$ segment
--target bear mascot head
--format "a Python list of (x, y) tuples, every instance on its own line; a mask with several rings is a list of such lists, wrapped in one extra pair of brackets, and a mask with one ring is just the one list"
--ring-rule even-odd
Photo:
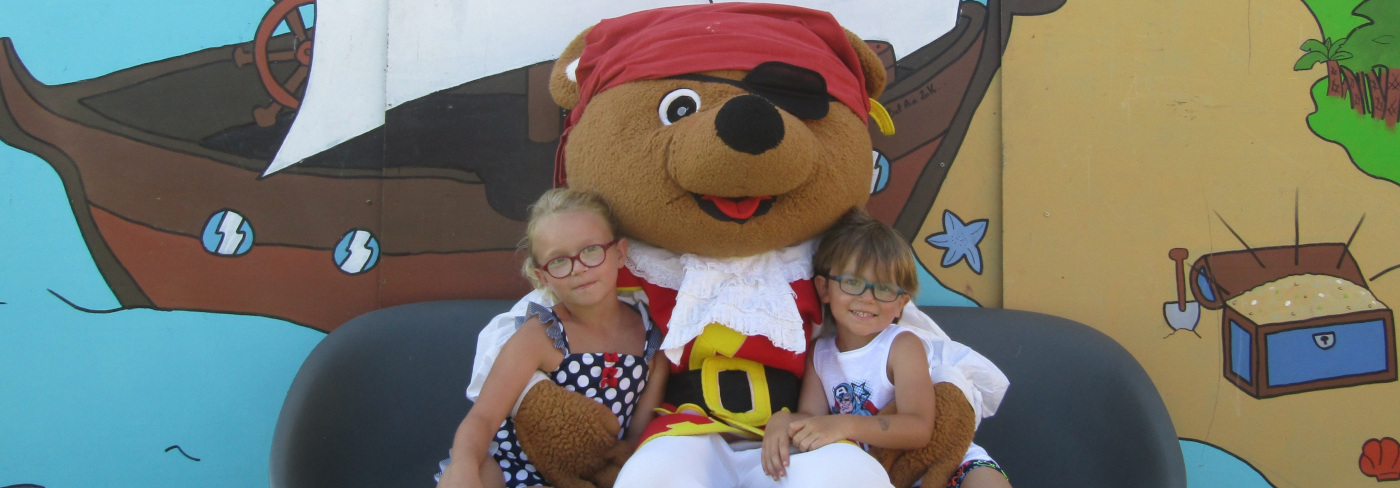
[[(564, 51), (552, 71), (551, 94), (568, 113), (556, 165), (556, 185), (597, 192), (612, 206), (633, 246), (623, 281), (645, 291), (651, 317), (666, 335), (661, 347), (672, 364), (665, 399), (670, 406), (690, 404), (697, 408), (663, 411), (646, 431), (648, 437), (713, 433), (760, 436), (770, 414), (785, 406), (794, 410), (806, 351), (823, 316), (812, 282), (811, 258), (816, 238), (853, 208), (862, 207), (869, 197), (873, 167), (869, 123), (892, 133), (883, 107), (872, 101), (884, 87), (886, 68), (860, 38), (842, 28), (829, 13), (803, 8), (763, 4), (726, 3), (650, 10), (603, 21), (580, 34)], [(617, 417), (579, 395), (561, 394), (546, 380), (529, 389), (515, 416), (522, 446), (545, 478), (561, 487), (583, 480), (610, 485), (627, 453), (616, 445)], [(877, 454), (899, 487), (927, 475), (941, 485), (961, 460), (974, 431), (973, 411), (957, 389), (940, 383), (937, 431), (926, 450)], [(712, 386), (719, 391), (753, 391), (737, 401), (704, 393)], [(706, 383), (754, 377), (763, 376), (760, 387)], [(745, 371), (747, 375), (710, 375), (710, 370)], [(579, 429), (589, 418), (603, 427)], [(553, 447), (532, 446), (529, 437)]]
[(551, 90), (557, 103), (570, 110), (558, 160), (556, 182), (599, 193), (613, 205), (628, 236), (664, 249), (709, 257), (753, 256), (815, 238), (849, 210), (867, 202), (872, 172), (871, 147), (867, 126), (872, 97), (877, 97), (884, 86), (885, 68), (863, 42), (833, 22), (817, 22), (825, 13), (782, 6), (726, 4), (647, 11), (603, 22), (580, 35), (563, 53), (552, 74)]

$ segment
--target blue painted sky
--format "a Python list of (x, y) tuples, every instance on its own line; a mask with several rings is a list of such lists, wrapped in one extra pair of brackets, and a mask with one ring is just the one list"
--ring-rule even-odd
[(200, 48), (250, 41), (262, 16), (273, 3), (269, 0), (243, 0), (179, 2), (168, 0), (140, 0), (117, 2), (96, 2), (85, 0), (54, 0), (41, 2), (8, 2), (0, 19), (0, 36), (12, 38), (20, 55), (37, 79), (48, 84), (58, 84), (87, 79), (125, 68), (187, 53)]

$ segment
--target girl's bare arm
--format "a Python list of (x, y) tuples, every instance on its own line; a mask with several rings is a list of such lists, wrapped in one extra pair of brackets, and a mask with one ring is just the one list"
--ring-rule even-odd
[(544, 326), (536, 319), (531, 319), (507, 341), (483, 386), (477, 401), (459, 426), (454, 437), (450, 463), (438, 487), (476, 487), (480, 482), (479, 467), (487, 455), (491, 439), (507, 416), (535, 371), (555, 369), (545, 363), (552, 358), (556, 366), (562, 357), (544, 331)]

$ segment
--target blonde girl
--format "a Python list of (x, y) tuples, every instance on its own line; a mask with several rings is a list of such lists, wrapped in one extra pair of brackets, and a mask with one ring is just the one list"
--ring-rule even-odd
[(599, 401), (617, 414), (624, 438), (635, 444), (651, 416), (651, 411), (660, 401), (667, 369), (655, 352), (660, 343), (659, 331), (649, 323), (644, 312), (618, 300), (616, 281), (627, 254), (628, 240), (617, 235), (618, 224), (607, 204), (591, 193), (567, 189), (555, 189), (544, 193), (532, 207), (522, 248), (527, 253), (522, 272), (538, 288), (546, 291), (556, 303), (552, 306), (530, 303), (523, 322), (505, 343), (487, 377), (476, 402), (455, 433), (450, 463), (441, 475), (440, 487), (519, 486), (548, 486), (525, 457), (515, 437), (509, 413), (536, 371), (563, 387)]

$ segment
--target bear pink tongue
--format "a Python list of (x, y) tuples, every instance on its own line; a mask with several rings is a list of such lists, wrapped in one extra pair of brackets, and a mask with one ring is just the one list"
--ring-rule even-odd
[(739, 220), (749, 219), (757, 210), (762, 201), (773, 198), (770, 196), (762, 196), (733, 199), (708, 195), (702, 195), (702, 199), (712, 202), (721, 212), (730, 217)]

